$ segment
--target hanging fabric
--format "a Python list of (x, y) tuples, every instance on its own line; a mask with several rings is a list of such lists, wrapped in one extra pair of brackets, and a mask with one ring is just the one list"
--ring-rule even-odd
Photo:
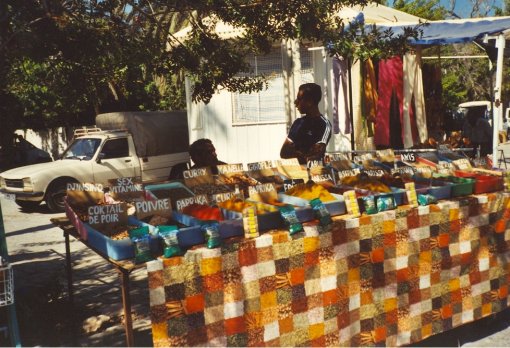
[(402, 135), (401, 112), (401, 105), (398, 99), (397, 95), (397, 91), (393, 89), (390, 99), (389, 116), (389, 134), (390, 138), (389, 145), (392, 149), (402, 149), (403, 147)]
[[(393, 57), (379, 62), (378, 98), (377, 107), (377, 113), (375, 127), (374, 139), (375, 145), (381, 147), (390, 146), (390, 106), (393, 93), (395, 98), (396, 107), (400, 116), (403, 114), (403, 62), (401, 57)], [(399, 138), (401, 139), (402, 135), (400, 134)]]
[(342, 57), (336, 56), (332, 58), (333, 84), (334, 89), (333, 94), (333, 131), (335, 135), (340, 133), (347, 134), (351, 134), (351, 126), (349, 114), (349, 104), (348, 97), (349, 93), (348, 86), (348, 61)]
[(413, 53), (407, 53), (404, 55), (403, 70), (404, 75), (403, 84), (403, 89), (404, 93), (403, 102), (403, 142), (405, 148), (409, 148), (418, 142), (423, 143), (427, 141), (428, 137), (425, 109), (424, 93), (420, 57)]
[(362, 65), (362, 78), (363, 82), (362, 86), (362, 113), (369, 137), (372, 137), (374, 134), (374, 124), (376, 119), (378, 96), (377, 89), (377, 85), (374, 66), (372, 61), (369, 57)]

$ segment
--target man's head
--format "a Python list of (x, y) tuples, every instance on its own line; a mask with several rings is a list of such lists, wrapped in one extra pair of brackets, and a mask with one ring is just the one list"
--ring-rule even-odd
[(314, 83), (308, 83), (300, 85), (296, 99), (294, 103), (296, 107), (300, 113), (305, 114), (309, 113), (313, 109), (317, 109), (322, 96), (322, 92), (320, 86)]
[(215, 147), (213, 145), (210, 139), (199, 139), (192, 143), (189, 148), (189, 153), (191, 158), (193, 162), (197, 167), (201, 167), (212, 166), (217, 165), (218, 161)]

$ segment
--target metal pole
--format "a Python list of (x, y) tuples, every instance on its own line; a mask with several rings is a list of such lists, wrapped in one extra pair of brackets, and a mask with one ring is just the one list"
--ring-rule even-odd
[(500, 102), (496, 104), (494, 110), (493, 127), (493, 147), (492, 151), (493, 157), (493, 164), (497, 157), (497, 150), (499, 142), (499, 130), (502, 125), (503, 117), (503, 104), (501, 100), (502, 90), (503, 69), (503, 65), (505, 44), (505, 39), (504, 35), (500, 34), (496, 39), (496, 46), (498, 50), (496, 70), (496, 81), (494, 89), (494, 99)]
[(68, 291), (68, 298), (71, 305), (75, 304), (74, 303), (73, 289), (72, 278), (72, 262), (71, 258), (70, 245), (69, 234), (68, 232), (64, 230), (65, 245), (66, 253), (66, 269), (67, 273)]
[[(8, 318), (9, 336), (11, 341), (11, 345), (17, 347), (21, 347), (21, 340), (20, 340), (17, 316), (15, 303), (8, 305)], [(0, 254), (4, 259), (4, 260), (8, 261), (8, 251), (3, 220), (3, 215), (1, 207), (1, 199), (0, 201)]]
[(351, 150), (355, 150), (354, 128), (353, 119), (353, 107), (352, 86), (352, 62), (351, 58), (348, 58), (348, 73), (349, 79), (348, 83), (349, 95), (349, 118), (351, 126)]
[(134, 347), (134, 342), (131, 309), (130, 289), (129, 272), (121, 267), (117, 267), (121, 277), (121, 286), (122, 298), (124, 313), (124, 324), (126, 337), (127, 347)]

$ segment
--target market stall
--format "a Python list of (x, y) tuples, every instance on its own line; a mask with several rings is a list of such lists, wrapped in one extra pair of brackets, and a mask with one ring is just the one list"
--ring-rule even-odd
[(184, 181), (148, 185), (142, 190), (127, 186), (98, 190), (91, 185), (68, 191), (67, 216), (76, 228), (76, 236), (108, 259), (147, 267), (154, 346), (214, 345), (225, 346), (291, 346), (302, 345), (335, 346), (406, 345), (500, 311), (508, 307), (508, 284), (510, 276), (507, 264), (509, 240), (510, 196), (503, 188), (505, 174), (500, 171), (474, 167), (475, 163), (457, 152), (445, 150), (408, 150), (399, 155), (390, 150), (357, 153), (353, 162), (345, 153), (328, 154), (326, 161), (300, 166), (295, 159), (218, 166), (218, 176), (206, 169), (185, 171)]

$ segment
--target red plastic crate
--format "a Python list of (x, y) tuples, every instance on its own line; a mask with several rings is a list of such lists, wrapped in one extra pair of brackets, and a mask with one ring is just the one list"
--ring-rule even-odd
[(455, 171), (455, 176), (459, 177), (470, 178), (475, 179), (475, 183), (473, 191), (474, 194), (478, 194), (499, 191), (504, 189), (504, 182), (502, 177), (498, 176), (486, 175), (473, 172)]

